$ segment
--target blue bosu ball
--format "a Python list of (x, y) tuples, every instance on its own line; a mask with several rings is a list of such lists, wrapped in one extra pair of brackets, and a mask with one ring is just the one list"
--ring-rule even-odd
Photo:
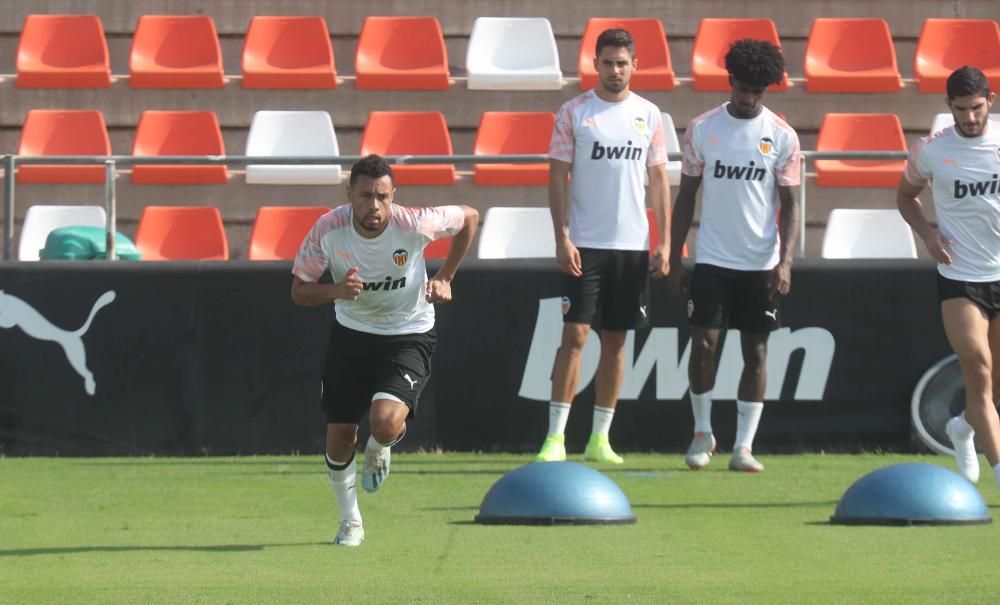
[(855, 481), (844, 493), (831, 520), (833, 524), (912, 525), (958, 525), (991, 523), (991, 516), (981, 495), (973, 484), (958, 474), (940, 466), (924, 463), (901, 463), (876, 470)]
[(568, 524), (629, 524), (637, 521), (629, 502), (616, 483), (593, 468), (573, 462), (545, 462), (528, 464), (509, 472), (498, 480), (485, 495), (475, 522), (485, 524), (522, 524), (545, 525)]

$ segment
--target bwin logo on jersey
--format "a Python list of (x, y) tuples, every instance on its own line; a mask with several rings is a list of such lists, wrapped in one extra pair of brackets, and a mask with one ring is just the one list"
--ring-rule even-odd
[(722, 163), (718, 160), (716, 160), (713, 173), (714, 177), (720, 179), (756, 181), (763, 181), (767, 171), (763, 168), (755, 168), (755, 161), (750, 161), (748, 166), (730, 166)]
[(369, 282), (363, 282), (363, 291), (388, 291), (406, 287), (406, 280), (405, 276), (401, 278), (394, 280), (390, 276), (386, 276), (383, 281)]
[(395, 265), (399, 267), (403, 267), (406, 263), (408, 259), (408, 252), (403, 249), (398, 249), (393, 252), (393, 261)]
[(992, 180), (975, 182), (963, 183), (958, 180), (954, 180), (954, 199), (962, 199), (968, 196), (981, 196), (987, 194), (996, 194), (1000, 185), (1000, 181), (998, 181), (999, 174), (992, 174)]
[(602, 146), (599, 141), (595, 141), (592, 150), (591, 159), (594, 160), (608, 159), (641, 160), (642, 156), (643, 148), (632, 146), (632, 141), (628, 140), (625, 146)]

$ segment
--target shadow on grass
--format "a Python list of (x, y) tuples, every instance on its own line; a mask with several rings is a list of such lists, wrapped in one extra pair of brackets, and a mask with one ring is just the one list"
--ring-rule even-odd
[(0, 550), (0, 557), (13, 557), (47, 555), (130, 552), (152, 551), (157, 552), (204, 552), (208, 553), (249, 552), (261, 551), (269, 548), (286, 547), (319, 546), (327, 546), (329, 542), (304, 542), (302, 543), (257, 544), (204, 545), (148, 546), (86, 546), (64, 547), (33, 548)]

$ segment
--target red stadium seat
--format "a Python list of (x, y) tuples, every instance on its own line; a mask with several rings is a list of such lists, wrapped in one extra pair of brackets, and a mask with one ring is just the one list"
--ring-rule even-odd
[[(753, 19), (704, 18), (700, 21), (694, 43), (691, 66), (693, 79), (693, 89), (697, 91), (729, 91), (730, 87), (728, 74), (724, 59), (732, 43), (738, 40), (747, 38), (768, 41), (780, 48), (781, 44), (774, 22), (767, 18)], [(769, 86), (768, 90), (773, 92), (787, 90), (787, 72), (781, 84)]]
[[(826, 114), (820, 128), (816, 147), (817, 151), (906, 151), (907, 147), (899, 118), (893, 114), (834, 114)], [(905, 165), (904, 160), (817, 160), (815, 164), (816, 184), (824, 187), (897, 187)]]
[[(652, 254), (661, 241), (660, 232), (654, 211), (651, 207), (646, 209), (649, 231), (649, 252)], [(688, 254), (686, 243), (682, 248), (682, 256), (687, 258)]]
[(18, 44), (16, 64), (16, 86), (20, 88), (105, 88), (111, 85), (109, 53), (101, 20), (97, 15), (28, 15), (25, 19)]
[(331, 89), (336, 87), (336, 74), (332, 44), (326, 22), (323, 17), (298, 17), (256, 16), (251, 19), (246, 35), (242, 55), (243, 88), (292, 89)]
[(220, 44), (213, 19), (207, 16), (145, 15), (139, 19), (133, 38), (129, 60), (130, 86), (134, 88), (221, 88), (224, 84), (224, 78)]
[[(375, 111), (370, 113), (362, 137), (360, 154), (364, 156), (370, 154), (387, 155), (453, 155), (452, 145), (446, 121), (441, 112), (401, 112)], [(455, 181), (455, 166), (451, 164), (429, 165), (397, 164), (392, 166), (396, 185), (453, 185)]]
[(143, 261), (184, 260), (228, 260), (229, 256), (227, 239), (219, 210), (213, 207), (168, 206), (146, 206), (139, 219), (135, 243)]
[(596, 41), (601, 32), (607, 29), (626, 29), (632, 36), (635, 43), (638, 66), (631, 77), (630, 88), (636, 90), (672, 90), (675, 85), (675, 76), (665, 33), (661, 21), (656, 18), (590, 18), (582, 35), (578, 57), (578, 70), (580, 78), (580, 87), (583, 91), (598, 86), (598, 77), (594, 64)]
[(424, 258), (430, 260), (442, 259), (446, 258), (450, 250), (453, 239), (453, 237), (447, 237), (430, 242), (424, 249)]
[(358, 39), (355, 62), (356, 79), (355, 84), (358, 89), (400, 90), (436, 90), (447, 89), (450, 84), (450, 74), (444, 40), (438, 20), (433, 17), (384, 17), (368, 16), (364, 21)]
[[(218, 121), (214, 112), (198, 111), (143, 111), (136, 130), (132, 153), (136, 156), (172, 156), (225, 155), (225, 149)], [(223, 184), (227, 182), (228, 171), (225, 165), (135, 165), (132, 171), (132, 182), (138, 184)]]
[(946, 92), (946, 80), (954, 70), (965, 65), (971, 65), (981, 69), (990, 81), (990, 89), (995, 91), (1000, 85), (1000, 27), (995, 20), (983, 19), (926, 19), (923, 24), (915, 53), (914, 72), (918, 92), (941, 93)]
[[(111, 156), (111, 146), (103, 115), (99, 110), (46, 110), (36, 109), (28, 112), (22, 130), (17, 155), (34, 156), (55, 155), (59, 156), (82, 155)], [(103, 183), (105, 179), (105, 169), (103, 165), (22, 165), (17, 168), (17, 183), (70, 183), (74, 184)]]
[(883, 19), (871, 18), (817, 18), (813, 22), (807, 44), (805, 55), (806, 88), (808, 92), (872, 93), (879, 92), (898, 92), (902, 85), (891, 35), (887, 22)]
[[(547, 112), (484, 112), (481, 117), (473, 149), (473, 155), (547, 154), (555, 121), (555, 114)], [(475, 164), (474, 169), (474, 181), (476, 185), (518, 185), (543, 186), (548, 184), (549, 167), (547, 163), (533, 164)]]
[(249, 243), (248, 256), (249, 260), (285, 260), (294, 259), (305, 237), (320, 217), (329, 212), (331, 208), (314, 206), (298, 207), (265, 206), (258, 208)]

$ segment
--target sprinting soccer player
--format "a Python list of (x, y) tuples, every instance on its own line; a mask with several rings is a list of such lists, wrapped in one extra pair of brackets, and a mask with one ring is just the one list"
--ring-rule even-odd
[[(669, 187), (664, 166), (667, 159), (661, 114), (656, 106), (628, 90), (630, 78), (637, 64), (633, 39), (626, 30), (614, 29), (603, 31), (597, 39), (594, 64), (599, 76), (599, 86), (568, 101), (559, 109), (550, 147), (549, 203), (554, 225), (558, 267), (566, 274), (563, 300), (564, 322), (560, 346), (554, 363), (548, 433), (536, 461), (560, 461), (566, 458), (564, 431), (579, 378), (582, 354), (594, 315), (600, 311), (601, 353), (596, 375), (592, 431), (583, 456), (588, 460), (620, 464), (624, 460), (614, 452), (607, 438), (617, 404), (624, 368), (623, 349), (627, 330), (648, 325), (648, 276), (666, 276), (669, 245)], [(648, 174), (650, 204), (664, 232), (650, 264), (645, 182)]]
[[(355, 452), (358, 424), (367, 411), (372, 432), (364, 451), (362, 486), (368, 492), (376, 492), (384, 483), (390, 472), (390, 449), (405, 435), (406, 419), (415, 412), (419, 396), (431, 373), (431, 358), (436, 344), (434, 303), (448, 303), (452, 298), (451, 283), (478, 227), (478, 211), (466, 206), (411, 208), (394, 205), (395, 192), (392, 169), (383, 158), (370, 154), (352, 166), (347, 194), (349, 201), (320, 218), (303, 242), (293, 265), (292, 300), (299, 305), (335, 304), (336, 318), (331, 331), (324, 369), (322, 403), (327, 419), (326, 464), (340, 512), (340, 527), (333, 544), (357, 547), (365, 537), (354, 484), (356, 476)], [(431, 241), (454, 235), (451, 250), (437, 274), (428, 281), (422, 249)], [(326, 270), (330, 271), (334, 283), (317, 283)]]
[[(1000, 483), (1000, 423), (995, 405), (1000, 393), (1000, 256), (1000, 122), (989, 120), (989, 109), (995, 99), (984, 74), (974, 67), (964, 66), (950, 74), (946, 84), (947, 104), (954, 118), (954, 125), (922, 139), (912, 148), (897, 193), (897, 205), (903, 217), (923, 241), (929, 253), (938, 263), (937, 288), (945, 333), (959, 361), (966, 393), (964, 413), (949, 420), (946, 431), (953, 443), (958, 469), (970, 481), (977, 482), (980, 472), (974, 441), (976, 436)], [(925, 217), (918, 196), (930, 181), (939, 227), (935, 228)]]
[[(737, 431), (729, 468), (736, 471), (761, 472), (765, 467), (752, 456), (752, 446), (762, 412), (766, 383), (766, 359), (769, 334), (780, 326), (779, 299), (789, 292), (795, 241), (798, 236), (799, 210), (793, 188), (799, 184), (800, 148), (797, 134), (786, 122), (761, 104), (768, 86), (782, 82), (785, 64), (780, 48), (764, 41), (745, 39), (733, 43), (725, 58), (731, 89), (731, 100), (695, 118), (685, 131), (680, 188), (674, 206), (669, 285), (674, 296), (686, 296), (691, 342), (688, 372), (695, 433), (686, 455), (686, 464), (695, 471), (706, 468), (717, 445), (711, 425), (712, 395), (716, 372), (716, 353), (720, 336), (727, 327), (740, 330), (744, 364), (738, 388)], [(688, 275), (681, 261), (683, 246), (693, 219), (697, 189), (704, 184), (700, 227), (696, 241), (696, 262), (688, 291)]]

